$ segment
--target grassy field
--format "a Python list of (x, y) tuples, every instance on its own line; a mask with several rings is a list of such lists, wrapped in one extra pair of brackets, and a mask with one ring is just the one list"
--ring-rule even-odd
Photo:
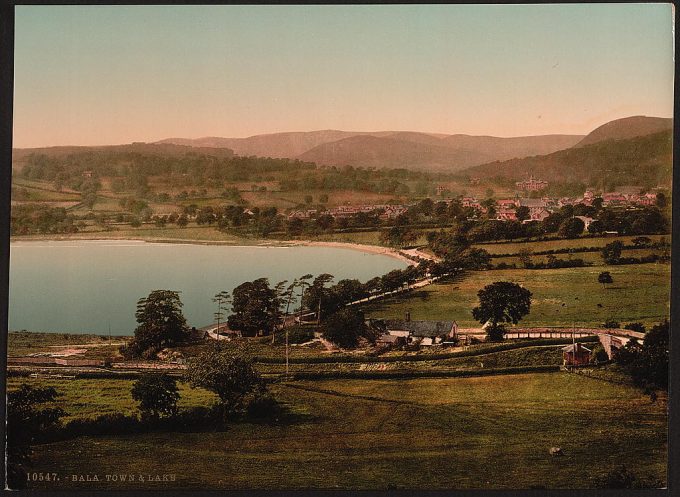
[[(620, 241), (627, 245), (632, 245), (632, 240), (638, 236), (617, 236), (613, 237), (601, 237), (551, 240), (549, 241), (531, 241), (500, 243), (482, 243), (474, 246), (482, 248), (492, 254), (517, 254), (520, 250), (527, 249), (533, 252), (571, 248), (590, 247), (602, 247), (615, 241)], [(652, 235), (648, 237), (657, 242), (660, 238), (664, 238), (670, 242), (670, 235)], [(574, 257), (580, 257), (582, 254), (575, 254)]]
[[(139, 484), (106, 483), (104, 474), (175, 474), (176, 482), (143, 484), (140, 488), (303, 489), (383, 489), (556, 488), (584, 488), (592, 485), (592, 479), (625, 461), (637, 474), (665, 481), (667, 422), (664, 397), (654, 403), (633, 388), (568, 373), (550, 373), (491, 377), (405, 380), (359, 380), (304, 382), (272, 385), (273, 394), (285, 405), (288, 413), (276, 424), (235, 423), (226, 432), (190, 433), (158, 433), (124, 436), (89, 436), (35, 447), (35, 471), (57, 472), (62, 479), (58, 488), (139, 488)], [(106, 382), (87, 391), (89, 396), (101, 396), (106, 389), (127, 390), (127, 382), (116, 385)], [(84, 473), (98, 474), (103, 482), (78, 483), (69, 481), (68, 475)], [(126, 398), (109, 390), (107, 402), (115, 402), (120, 410), (130, 409)], [(72, 384), (66, 397), (75, 403), (79, 390), (86, 391), (86, 385)], [(564, 449), (565, 457), (551, 457), (547, 450), (554, 445)], [(34, 488), (55, 488), (54, 483), (34, 482)], [(208, 397), (194, 397), (192, 402), (209, 402)], [(87, 405), (89, 397), (77, 401)]]
[(470, 272), (458, 281), (431, 285), (395, 299), (389, 299), (363, 306), (367, 314), (373, 317), (402, 318), (408, 310), (414, 320), (456, 320), (461, 327), (476, 327), (480, 325), (472, 318), (471, 311), (478, 303), (477, 292), (485, 286), (496, 281), (511, 281), (521, 284), (533, 293), (531, 312), (521, 321), (521, 325), (532, 326), (570, 326), (574, 323), (581, 326), (600, 326), (609, 318), (624, 323), (639, 321), (647, 325), (655, 324), (669, 316), (670, 264), (641, 264), (635, 265), (609, 266), (605, 268), (612, 274), (614, 283), (604, 290), (597, 280), (598, 275), (603, 267), (593, 267), (541, 270), (499, 270)]
[[(586, 252), (574, 253), (570, 258), (569, 254), (553, 254), (558, 260), (577, 259), (581, 259), (594, 266), (601, 266), (605, 265), (600, 252)], [(633, 250), (622, 250), (622, 257), (628, 257), (639, 258), (655, 254), (660, 255), (661, 251), (657, 249), (635, 249)], [(519, 267), (523, 267), (522, 263), (518, 257), (496, 257), (492, 259), (492, 264), (499, 264), (503, 262), (507, 264), (514, 264)], [(547, 255), (534, 255), (530, 257), (534, 263), (547, 262)]]
[[(7, 387), (8, 391), (12, 391), (24, 383), (45, 387), (53, 387), (62, 394), (57, 403), (69, 414), (62, 420), (66, 421), (78, 418), (93, 418), (103, 414), (123, 413), (127, 415), (138, 414), (137, 403), (132, 399), (131, 392), (133, 380), (115, 379), (40, 379), (9, 377)], [(178, 404), (180, 408), (186, 408), (211, 404), (217, 396), (205, 390), (191, 388), (185, 383), (179, 381), (178, 385), (181, 398)]]

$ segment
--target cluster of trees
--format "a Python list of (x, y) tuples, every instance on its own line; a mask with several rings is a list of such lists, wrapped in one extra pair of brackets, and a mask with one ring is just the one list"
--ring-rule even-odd
[(230, 420), (245, 419), (276, 419), (283, 409), (269, 391), (264, 380), (254, 367), (252, 360), (242, 354), (210, 349), (190, 361), (183, 379), (192, 387), (205, 389), (218, 395), (215, 404), (209, 408), (191, 408), (180, 412), (178, 405), (180, 395), (176, 378), (166, 374), (149, 373), (140, 376), (131, 386), (131, 397), (137, 402), (141, 417), (118, 415), (104, 415), (92, 420), (74, 420), (63, 426), (60, 419), (68, 414), (58, 405), (59, 393), (52, 387), (33, 387), (25, 384), (7, 394), (7, 484), (10, 489), (25, 489), (27, 481), (27, 468), (31, 466), (32, 444), (55, 437), (74, 436), (85, 433), (90, 434), (110, 433), (119, 431), (127, 434), (141, 430), (186, 427), (207, 428), (206, 423), (214, 429), (222, 427)]
[[(631, 376), (635, 384), (651, 392), (654, 388), (668, 390), (669, 372), (669, 344), (670, 322), (667, 320), (654, 326), (646, 333), (642, 344), (633, 338), (615, 354), (615, 361), (624, 368)], [(639, 331), (641, 327), (637, 326), (634, 330)], [(639, 323), (632, 323), (638, 326)]]
[(601, 251), (601, 256), (604, 262), (609, 265), (632, 264), (636, 264), (654, 262), (670, 262), (670, 246), (660, 243), (655, 246), (661, 250), (661, 254), (651, 254), (641, 257), (623, 257), (622, 252), (625, 246), (621, 241), (617, 240), (606, 245)]
[[(564, 238), (574, 238), (583, 234), (585, 230), (584, 222), (575, 216), (598, 217), (588, 226), (587, 233), (598, 234), (608, 231), (616, 231), (621, 234), (654, 234), (667, 232), (669, 225), (665, 213), (656, 206), (648, 206), (638, 209), (623, 210), (578, 204), (574, 206), (568, 205), (548, 215), (543, 221), (526, 223), (518, 221), (505, 221), (490, 219), (496, 213), (477, 220), (469, 219), (470, 213), (465, 209), (460, 210), (453, 201), (445, 212), (453, 214), (453, 217), (445, 217), (445, 222), (452, 222), (453, 226), (449, 233), (439, 233), (428, 239), (431, 247), (438, 255), (443, 255), (451, 243), (458, 244), (463, 240), (472, 243), (490, 241), (509, 240), (554, 235)], [(519, 217), (528, 218), (528, 213), (520, 214), (521, 206), (518, 210)], [(440, 206), (435, 203), (435, 210)]]
[(338, 167), (333, 166), (320, 168), (313, 172), (300, 172), (296, 174), (287, 174), (280, 182), (280, 186), (283, 191), (338, 190), (351, 190), (403, 196), (412, 194), (419, 195), (426, 195), (434, 192), (434, 182), (443, 178), (449, 178), (449, 175), (436, 174), (399, 168), (391, 169), (370, 169), (350, 166)]
[(126, 189), (148, 189), (147, 179), (152, 176), (164, 178), (169, 186), (213, 186), (218, 187), (226, 182), (256, 181), (275, 172), (289, 172), (316, 169), (316, 164), (296, 160), (260, 157), (235, 157), (222, 150), (219, 154), (211, 155), (190, 151), (163, 154), (152, 147), (149, 151), (116, 149), (86, 150), (60, 156), (35, 153), (28, 156), (21, 172), (21, 176), (28, 179), (54, 181), (80, 191), (85, 171), (92, 171), (92, 178), (113, 177), (120, 179), (116, 186), (119, 190)]
[[(292, 282), (282, 281), (272, 287), (266, 277), (239, 284), (231, 293), (222, 290), (214, 299), (218, 307), (215, 318), (223, 323), (226, 311), (231, 311), (226, 319), (229, 329), (240, 331), (243, 336), (271, 335), (283, 326), (286, 318), (297, 304), (299, 311), (306, 309), (317, 314), (318, 322), (323, 323), (332, 316), (346, 308), (350, 303), (377, 295), (404, 289), (429, 273), (439, 275), (459, 271), (442, 264), (424, 262), (416, 266), (410, 266), (402, 270), (393, 270), (380, 277), (376, 277), (364, 283), (356, 279), (344, 279), (331, 286), (334, 276), (324, 273), (315, 278), (310, 274), (303, 275)], [(153, 358), (161, 349), (179, 344), (189, 337), (189, 329), (182, 311), (182, 303), (178, 292), (167, 290), (155, 290), (138, 301), (136, 315), (138, 325), (130, 342), (121, 348), (121, 353), (128, 358), (138, 357)]]
[(26, 466), (30, 466), (32, 453), (31, 445), (35, 443), (40, 434), (54, 429), (59, 426), (59, 420), (67, 413), (62, 409), (54, 405), (59, 393), (52, 387), (33, 387), (24, 383), (18, 389), (7, 393), (6, 443), (7, 471), (6, 477), (8, 487), (12, 489), (20, 489), (25, 488), (27, 480)]
[(12, 207), (11, 214), (10, 231), (11, 235), (46, 234), (74, 233), (78, 232), (77, 218), (73, 214), (67, 213), (66, 209), (59, 207), (55, 208), (39, 204), (20, 204)]

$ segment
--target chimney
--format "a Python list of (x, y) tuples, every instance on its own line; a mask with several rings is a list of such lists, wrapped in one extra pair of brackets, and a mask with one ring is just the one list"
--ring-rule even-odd
[(410, 311), (407, 311), (405, 314), (405, 320), (406, 322), (410, 322), (411, 320), (411, 315)]

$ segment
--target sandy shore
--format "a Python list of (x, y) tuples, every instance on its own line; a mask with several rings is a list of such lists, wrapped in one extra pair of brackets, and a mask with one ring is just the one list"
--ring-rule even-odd
[(391, 248), (379, 246), (359, 244), (355, 244), (347, 242), (338, 242), (312, 241), (306, 240), (308, 241), (294, 241), (284, 242), (289, 246), (315, 246), (335, 248), (344, 248), (362, 251), (368, 253), (388, 256), (399, 259), (410, 265), (418, 265), (414, 261), (407, 257), (397, 250)]
[(398, 259), (409, 265), (416, 265), (416, 263), (396, 249), (386, 247), (345, 242), (338, 242), (303, 240), (254, 240), (252, 244), (248, 245), (234, 241), (202, 240), (174, 238), (159, 238), (109, 237), (97, 236), (89, 237), (49, 236), (51, 237), (27, 238), (18, 237), (10, 239), (11, 242), (43, 242), (54, 241), (61, 242), (96, 241), (135, 242), (200, 245), (215, 245), (237, 247), (281, 247), (310, 246), (351, 249), (367, 253), (388, 256)]

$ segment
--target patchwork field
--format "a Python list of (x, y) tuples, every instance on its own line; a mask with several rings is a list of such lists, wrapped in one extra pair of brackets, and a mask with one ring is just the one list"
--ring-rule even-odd
[[(663, 398), (654, 403), (633, 388), (569, 373), (554, 373), (470, 378), (399, 380), (355, 380), (283, 383), (272, 385), (273, 394), (286, 405), (287, 413), (277, 424), (235, 423), (226, 432), (137, 434), (126, 436), (91, 436), (37, 446), (34, 470), (60, 474), (59, 488), (130, 488), (140, 484), (100, 482), (70, 482), (70, 475), (80, 473), (85, 459), (91, 474), (175, 474), (176, 482), (149, 482), (142, 488), (301, 489), (384, 489), (553, 488), (581, 488), (592, 486), (592, 478), (628, 461), (637, 474), (665, 481), (666, 449), (666, 416)], [(64, 398), (83, 413), (92, 412), (98, 407), (85, 405), (91, 397), (102, 396), (122, 412), (129, 412), (130, 404), (125, 395), (129, 382), (73, 384)], [(207, 395), (195, 395), (182, 388), (195, 404), (211, 401)], [(565, 457), (551, 457), (547, 450), (554, 446), (562, 447)], [(54, 488), (55, 483), (35, 482), (33, 488)]]
[(458, 281), (431, 285), (394, 299), (388, 299), (364, 306), (366, 313), (373, 317), (402, 318), (408, 310), (414, 320), (456, 320), (461, 327), (476, 327), (480, 325), (472, 317), (471, 311), (478, 303), (477, 292), (485, 286), (496, 281), (509, 281), (521, 284), (533, 293), (531, 312), (521, 321), (521, 325), (532, 326), (601, 326), (606, 320), (614, 319), (622, 323), (640, 321), (647, 325), (653, 325), (669, 316), (670, 264), (639, 264), (637, 265), (607, 266), (615, 282), (604, 290), (596, 280), (603, 267), (590, 267), (544, 270), (531, 270), (519, 269), (470, 272)]

